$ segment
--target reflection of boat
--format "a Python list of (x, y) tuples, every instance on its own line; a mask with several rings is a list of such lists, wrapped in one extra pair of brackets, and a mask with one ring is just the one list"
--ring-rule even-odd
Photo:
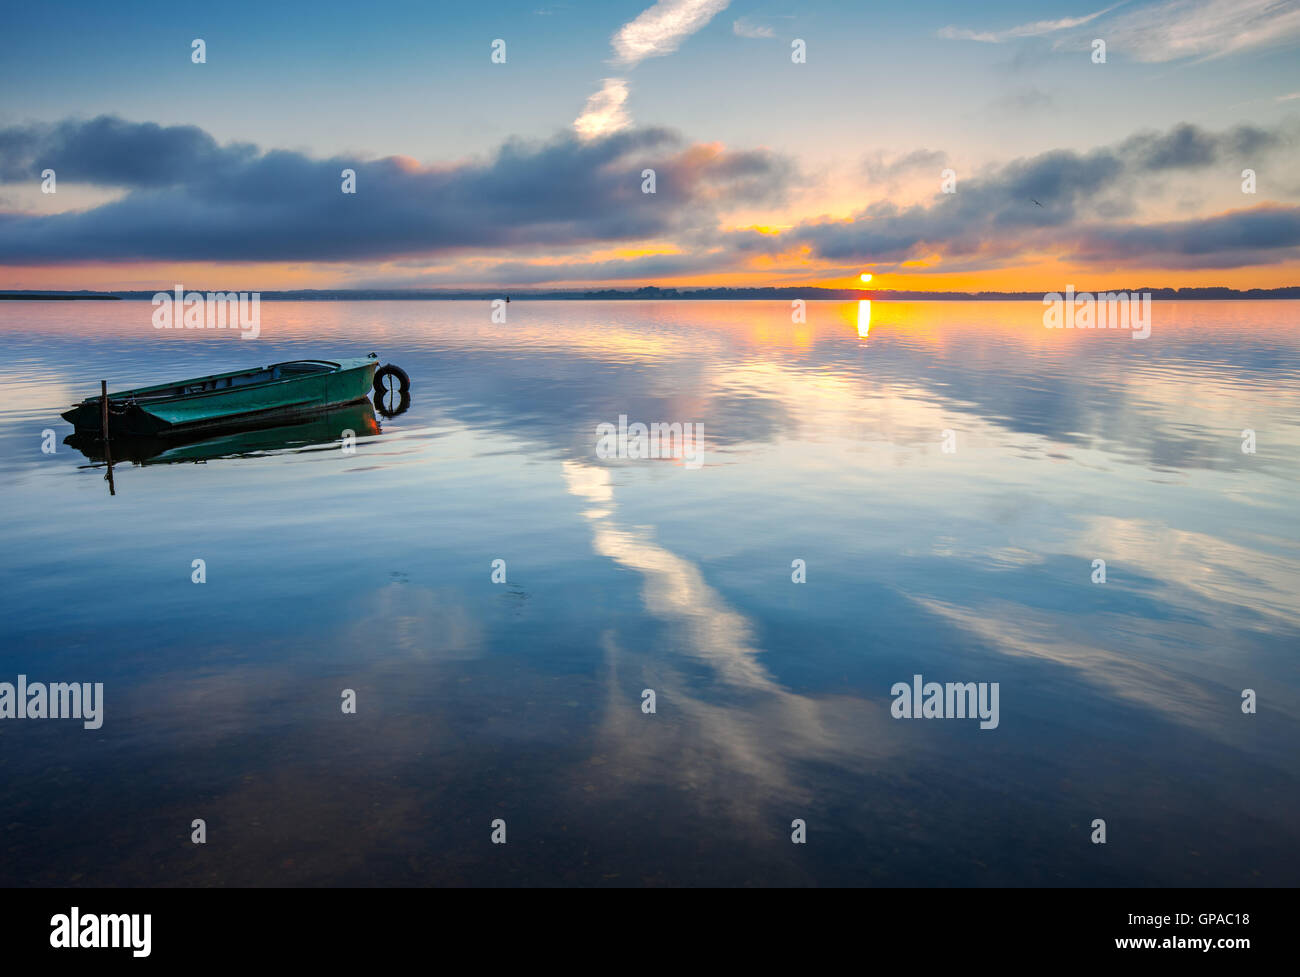
[[(141, 465), (182, 462), (195, 462), (222, 457), (252, 454), (273, 450), (336, 443), (348, 432), (359, 438), (381, 433), (372, 403), (364, 400), (288, 422), (268, 423), (196, 434), (161, 437), (114, 436), (110, 443), (113, 463), (130, 461)], [(93, 461), (102, 462), (106, 460), (103, 441), (96, 432), (77, 431), (63, 441)]]
[[(116, 441), (119, 436), (169, 436), (256, 421), (282, 420), (359, 400), (371, 392), (378, 363), (373, 352), (367, 357), (336, 360), (296, 360), (258, 368), (111, 393), (107, 397), (109, 436)], [(100, 433), (102, 425), (103, 397), (91, 397), (61, 415), (80, 431)]]

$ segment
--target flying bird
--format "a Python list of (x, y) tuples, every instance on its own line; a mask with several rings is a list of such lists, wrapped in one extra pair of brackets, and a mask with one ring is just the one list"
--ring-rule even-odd
[(1041, 207), (1043, 206), (1040, 202), (1033, 198), (1031, 198), (1032, 202), (1038, 206)]

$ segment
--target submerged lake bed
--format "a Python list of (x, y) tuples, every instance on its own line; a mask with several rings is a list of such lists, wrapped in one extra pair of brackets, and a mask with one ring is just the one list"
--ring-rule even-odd
[[(1, 303), (0, 431), (5, 553), (0, 562), (0, 681), (103, 683), (99, 728), (68, 719), (0, 719), (0, 880), (9, 885), (611, 885), (1116, 886), (1300, 884), (1300, 506), (1300, 302), (1153, 302), (1150, 335), (1047, 329), (1034, 302), (809, 302), (801, 323), (786, 302), (513, 301), (502, 324), (486, 301), (262, 301), (260, 334), (153, 329), (148, 301)], [(69, 443), (60, 411), (97, 392), (297, 359), (374, 352), (411, 375), (410, 405), (391, 418), (365, 404), (301, 427), (120, 458), (110, 496), (101, 460)], [(696, 438), (690, 450), (653, 458), (600, 448), (600, 432), (679, 424)]]

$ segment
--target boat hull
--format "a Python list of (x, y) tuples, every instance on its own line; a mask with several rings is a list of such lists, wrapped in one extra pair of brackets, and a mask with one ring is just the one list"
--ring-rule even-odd
[[(378, 361), (372, 357), (329, 361), (293, 361), (253, 371), (215, 375), (164, 385), (109, 394), (109, 436), (158, 437), (189, 435), (201, 431), (254, 422), (259, 423), (304, 416), (365, 399), (370, 394)], [(80, 431), (102, 433), (102, 400), (97, 397), (86, 400), (61, 415)]]
[(287, 450), (299, 450), (326, 444), (336, 444), (347, 430), (358, 438), (380, 434), (380, 427), (371, 400), (363, 399), (350, 404), (292, 418), (261, 423), (257, 421), (228, 425), (209, 431), (174, 432), (166, 437), (118, 436), (107, 443), (95, 432), (79, 430), (63, 439), (65, 444), (76, 449), (93, 462), (113, 461), (148, 465), (206, 461), (214, 459)]

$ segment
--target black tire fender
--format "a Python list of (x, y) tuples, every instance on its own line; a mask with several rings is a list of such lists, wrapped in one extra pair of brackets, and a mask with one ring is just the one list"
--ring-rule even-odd
[(409, 392), (410, 382), (408, 374), (401, 368), (392, 364), (386, 364), (375, 371), (373, 382), (375, 392), (383, 395), (387, 390), (384, 383), (384, 377), (392, 376), (397, 379), (399, 386), (399, 392), (404, 395)]

